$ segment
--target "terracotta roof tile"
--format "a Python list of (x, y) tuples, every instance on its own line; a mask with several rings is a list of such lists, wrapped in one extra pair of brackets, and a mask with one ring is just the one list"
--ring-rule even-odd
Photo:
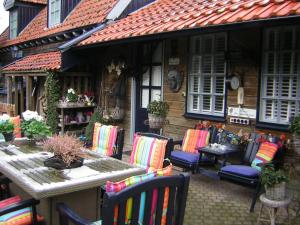
[(94, 34), (89, 38), (81, 42), (79, 45), (86, 45), (120, 39), (173, 31), (203, 27), (214, 25), (221, 25), (239, 22), (243, 22), (295, 15), (300, 15), (300, 2), (296, 0), (209, 0), (157, 0), (156, 2), (128, 16), (109, 26), (105, 29)]
[(58, 51), (54, 51), (56, 52), (51, 52), (43, 53), (32, 55), (27, 56), (19, 60), (17, 60), (1, 69), (5, 72), (28, 71), (40, 71), (55, 70), (59, 70), (61, 67), (61, 53)]
[(9, 28), (7, 27), (0, 35), (0, 49), (1, 47), (1, 43), (5, 41), (9, 38)]
[(62, 23), (54, 27), (50, 28), (47, 27), (47, 6), (30, 22), (18, 36), (17, 38), (10, 40), (0, 41), (0, 47), (3, 47), (20, 43), (30, 40), (32, 40), (48, 36), (57, 33), (73, 29), (95, 24), (101, 23), (105, 19), (107, 14), (113, 7), (116, 4), (117, 0), (81, 0), (75, 8), (71, 12)]

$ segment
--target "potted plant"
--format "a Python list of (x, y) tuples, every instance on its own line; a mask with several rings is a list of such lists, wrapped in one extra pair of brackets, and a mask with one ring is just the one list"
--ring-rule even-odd
[(71, 89), (68, 89), (66, 96), (66, 102), (69, 104), (74, 105), (72, 104), (77, 104), (78, 100), (78, 96), (73, 88), (69, 88)]
[(298, 117), (294, 117), (291, 122), (289, 129), (293, 134), (293, 138), (294, 148), (299, 154), (300, 152), (300, 116), (296, 116)]
[(5, 115), (0, 116), (0, 132), (3, 135), (6, 142), (11, 141), (14, 139), (14, 133), (13, 135), (14, 129), (14, 125), (10, 118), (7, 114), (3, 114)]
[(162, 101), (155, 101), (157, 100), (150, 102), (147, 108), (149, 121), (149, 127), (152, 129), (158, 129), (162, 128), (165, 123), (166, 117), (168, 113), (169, 109), (169, 105), (166, 102)]
[(51, 138), (48, 139), (44, 142), (43, 149), (50, 152), (54, 153), (54, 156), (44, 161), (44, 165), (50, 167), (57, 169), (66, 169), (75, 168), (79, 167), (83, 165), (83, 152), (81, 151), (82, 145), (82, 144), (79, 139), (73, 136), (65, 135), (56, 135)]
[(274, 166), (271, 164), (263, 167), (261, 177), (261, 181), (262, 185), (264, 185), (266, 192), (266, 197), (272, 200), (281, 200), (285, 198), (286, 192), (286, 183), (288, 180), (288, 178), (282, 170), (275, 170)]
[(28, 110), (23, 113), (22, 112), (23, 120), (21, 125), (21, 129), (23, 133), (31, 142), (31, 143), (35, 143), (36, 141), (40, 141), (46, 138), (52, 134), (49, 126), (47, 126), (42, 117), (36, 112), (30, 111)]

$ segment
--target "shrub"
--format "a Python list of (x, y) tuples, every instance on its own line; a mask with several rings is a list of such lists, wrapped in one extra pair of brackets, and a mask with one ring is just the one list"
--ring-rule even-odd
[(167, 117), (165, 116), (167, 115), (169, 110), (169, 106), (166, 102), (162, 101), (155, 101), (157, 100), (150, 102), (147, 108), (148, 113), (153, 114), (157, 116)]

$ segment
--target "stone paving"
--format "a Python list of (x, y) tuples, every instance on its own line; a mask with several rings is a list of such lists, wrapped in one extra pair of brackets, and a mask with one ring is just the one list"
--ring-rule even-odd
[[(187, 203), (184, 222), (185, 225), (255, 225), (257, 220), (258, 211), (260, 207), (259, 199), (256, 205), (254, 213), (250, 213), (249, 211), (252, 195), (254, 190), (243, 186), (205, 176), (200, 174), (191, 174), (191, 178), (190, 183)], [(292, 216), (292, 220), (291, 225), (300, 225), (300, 217)], [(294, 202), (291, 207), (292, 214), (295, 214), (293, 209), (297, 207)], [(181, 169), (175, 167), (175, 173), (179, 173)], [(128, 161), (129, 158), (125, 153), (124, 160)], [(260, 223), (263, 224), (271, 224), (269, 223)], [(278, 223), (281, 224), (289, 224), (287, 223)]]

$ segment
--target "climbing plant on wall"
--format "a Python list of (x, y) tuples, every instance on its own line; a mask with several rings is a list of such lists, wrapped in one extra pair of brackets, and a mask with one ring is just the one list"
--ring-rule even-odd
[(47, 106), (46, 111), (46, 117), (47, 125), (51, 127), (51, 131), (56, 134), (57, 129), (58, 119), (57, 104), (60, 98), (60, 89), (58, 77), (56, 73), (52, 72), (48, 72), (47, 78), (45, 83), (46, 101)]

